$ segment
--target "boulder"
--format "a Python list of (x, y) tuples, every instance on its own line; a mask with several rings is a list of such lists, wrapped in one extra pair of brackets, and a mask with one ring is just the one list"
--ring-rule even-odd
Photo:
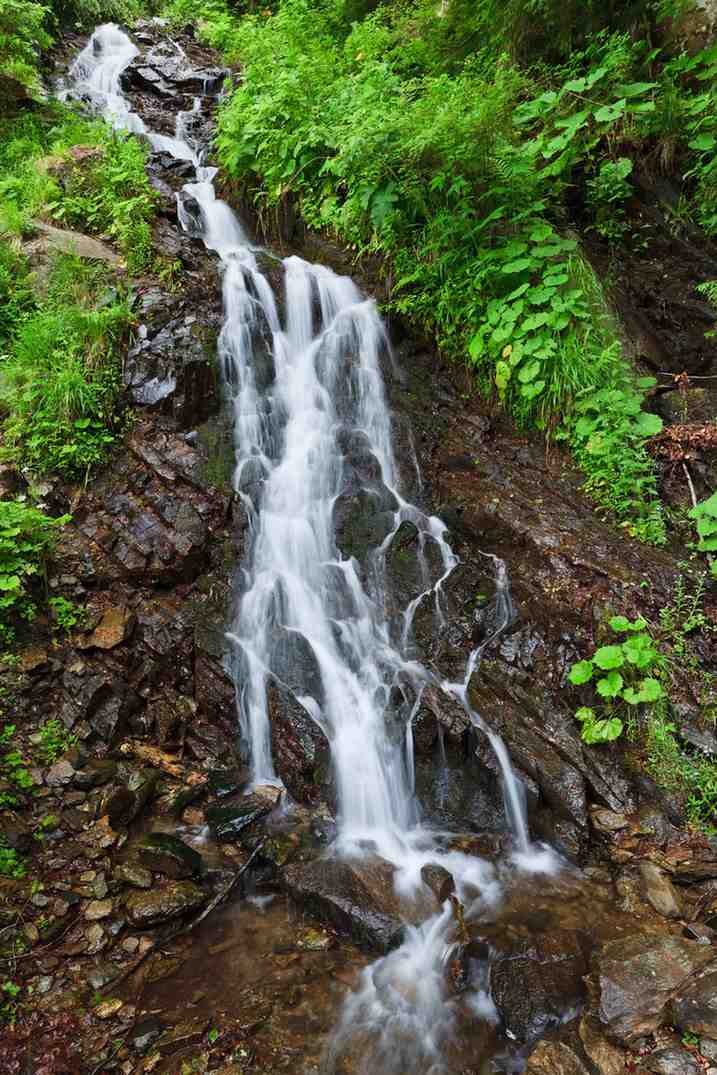
[(656, 1075), (704, 1075), (704, 1069), (698, 1062), (694, 1055), (678, 1045), (656, 1050), (642, 1061), (642, 1065), (650, 1072)]
[(271, 812), (273, 804), (265, 798), (252, 794), (241, 798), (231, 803), (222, 802), (209, 805), (205, 811), (205, 818), (214, 838), (220, 842), (235, 842), (251, 827), (256, 827), (258, 822)]
[(207, 893), (196, 884), (190, 881), (171, 881), (164, 887), (151, 890), (132, 893), (128, 897), (125, 904), (128, 916), (133, 925), (140, 927), (154, 926), (178, 917), (202, 906), (207, 901)]
[(148, 889), (152, 887), (153, 880), (151, 871), (137, 864), (136, 863), (119, 863), (114, 869), (113, 874), (114, 879), (122, 883), (127, 884), (140, 889)]
[(202, 866), (201, 855), (177, 836), (159, 832), (152, 832), (142, 839), (138, 853), (138, 857), (142, 865), (155, 872), (161, 873), (175, 879), (189, 878), (200, 873)]
[(655, 1030), (668, 1019), (670, 1002), (682, 992), (692, 977), (713, 958), (712, 951), (697, 943), (669, 935), (645, 934), (628, 934), (606, 943), (596, 959), (596, 967), (593, 978), (597, 992), (599, 1018), (609, 1037), (623, 1044), (630, 1045)]
[(668, 876), (655, 865), (649, 862), (642, 862), (639, 867), (643, 888), (644, 897), (657, 913), (668, 918), (679, 918), (682, 912), (680, 899)]
[(562, 1043), (541, 1041), (530, 1055), (525, 1070), (525, 1075), (589, 1075), (586, 1068), (570, 1047)]
[(423, 893), (414, 900), (402, 900), (394, 889), (394, 867), (383, 859), (372, 858), (352, 861), (331, 859), (289, 866), (280, 874), (280, 883), (298, 904), (328, 924), (349, 935), (362, 947), (385, 952), (400, 943), (405, 921), (421, 921), (437, 910), (439, 905), (433, 893)]
[(683, 987), (671, 1004), (670, 1015), (673, 1024), (681, 1030), (710, 1038), (717, 1038), (717, 964)]
[(277, 773), (294, 799), (299, 803), (313, 804), (318, 801), (327, 782), (330, 768), (330, 748), (324, 733), (288, 688), (275, 682), (268, 684), (267, 697), (271, 727), (272, 755)]

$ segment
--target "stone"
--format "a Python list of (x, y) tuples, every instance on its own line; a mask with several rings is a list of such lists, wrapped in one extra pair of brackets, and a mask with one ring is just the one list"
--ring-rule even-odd
[(61, 787), (70, 784), (74, 779), (76, 770), (71, 762), (64, 757), (52, 765), (46, 774), (45, 781), (50, 787)]
[(597, 831), (605, 834), (609, 834), (623, 830), (628, 827), (629, 823), (627, 818), (623, 815), (604, 808), (596, 808), (591, 811), (591, 818), (593, 825)]
[(114, 761), (107, 759), (94, 759), (89, 760), (82, 770), (75, 773), (73, 782), (74, 786), (82, 790), (88, 790), (105, 785), (115, 777), (118, 768)]
[(215, 839), (221, 842), (232, 842), (238, 840), (244, 831), (250, 827), (255, 827), (258, 822), (269, 813), (272, 808), (272, 804), (262, 797), (254, 793), (230, 804), (222, 803), (209, 805), (205, 811), (205, 819)]
[(387, 951), (401, 941), (405, 921), (420, 921), (439, 908), (433, 893), (422, 894), (415, 900), (401, 900), (394, 889), (394, 867), (382, 859), (372, 858), (354, 861), (330, 859), (288, 866), (280, 874), (279, 881), (297, 903), (322, 920), (349, 935), (359, 944), (370, 949)]
[(89, 921), (97, 921), (107, 917), (113, 912), (113, 903), (111, 899), (98, 899), (90, 902), (85, 909), (84, 914), (85, 918)]
[(161, 873), (175, 879), (189, 878), (200, 873), (202, 866), (201, 855), (178, 837), (160, 832), (152, 832), (142, 839), (138, 852), (138, 857), (142, 865), (155, 872)]
[(208, 790), (218, 798), (224, 798), (241, 790), (250, 781), (250, 774), (248, 770), (236, 769), (213, 769), (208, 773), (207, 782)]
[(81, 649), (95, 648), (106, 650), (113, 649), (130, 637), (136, 622), (135, 614), (129, 609), (121, 606), (114, 606), (105, 610), (99, 623), (91, 633), (80, 645)]
[(123, 1001), (118, 998), (114, 998), (102, 1002), (93, 1009), (93, 1014), (98, 1018), (103, 1020), (109, 1018), (118, 1013), (123, 1006)]
[(679, 918), (682, 913), (680, 899), (668, 876), (654, 864), (650, 862), (641, 862), (639, 867), (644, 897), (657, 913), (668, 918)]
[(598, 1016), (609, 1037), (627, 1046), (653, 1032), (668, 1018), (668, 1007), (672, 999), (694, 974), (711, 960), (713, 954), (698, 943), (668, 935), (628, 934), (607, 943), (596, 958), (595, 982), (598, 994)]
[(671, 1004), (670, 1011), (672, 1022), (683, 1031), (711, 1038), (717, 1038), (717, 967), (711, 968), (681, 989)]
[(700, 1053), (709, 1060), (713, 1061), (717, 1061), (717, 1040), (703, 1037), (700, 1041)]
[(703, 1069), (691, 1052), (678, 1046), (674, 1046), (657, 1050), (642, 1060), (642, 1065), (650, 1072), (660, 1075), (704, 1075)]
[(102, 926), (98, 923), (95, 923), (89, 927), (85, 934), (85, 938), (87, 943), (85, 950), (88, 955), (94, 955), (101, 951), (107, 946), (109, 939)]
[(32, 221), (33, 230), (40, 233), (39, 237), (25, 244), (23, 248), (25, 255), (31, 257), (43, 254), (68, 253), (83, 259), (102, 261), (115, 268), (124, 268), (123, 259), (108, 246), (98, 240), (79, 232), (58, 228), (40, 221)]
[(119, 864), (114, 869), (113, 876), (116, 880), (140, 889), (149, 889), (152, 885), (152, 876), (151, 871), (138, 864), (128, 862)]
[(145, 892), (136, 892), (128, 896), (125, 906), (131, 922), (138, 927), (158, 925), (201, 907), (207, 900), (207, 893), (196, 884), (190, 881), (171, 881), (164, 887)]
[(579, 1034), (586, 1054), (601, 1075), (625, 1075), (626, 1065), (626, 1056), (619, 1048), (609, 1042), (594, 1024), (591, 1018), (583, 1016), (580, 1023)]
[(130, 1033), (129, 1039), (131, 1046), (136, 1052), (141, 1053), (145, 1052), (160, 1036), (165, 1028), (163, 1023), (155, 1016), (149, 1016), (135, 1024)]
[(443, 903), (455, 890), (455, 882), (450, 872), (438, 864), (430, 863), (422, 867), (421, 872), (421, 878), (423, 882), (435, 895), (439, 903)]
[(553, 1042), (541, 1041), (529, 1056), (524, 1075), (588, 1075), (588, 1071), (570, 1047), (560, 1042)]

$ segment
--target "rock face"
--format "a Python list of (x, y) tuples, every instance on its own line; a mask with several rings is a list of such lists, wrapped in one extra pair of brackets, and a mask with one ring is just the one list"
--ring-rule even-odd
[(141, 864), (149, 869), (176, 879), (188, 878), (200, 873), (202, 866), (201, 855), (178, 837), (162, 833), (149, 833), (142, 841), (138, 854)]
[(605, 945), (598, 957), (594, 978), (599, 995), (599, 1017), (609, 1036), (619, 1042), (629, 1045), (655, 1030), (666, 1020), (669, 1006), (676, 996), (683, 995), (692, 977), (712, 959), (712, 952), (693, 942), (675, 937), (633, 934), (612, 941)]
[(296, 902), (324, 921), (352, 937), (359, 945), (385, 952), (400, 942), (406, 921), (418, 921), (439, 908), (432, 894), (418, 902), (402, 902), (393, 888), (394, 866), (380, 859), (351, 861), (328, 859), (303, 865), (289, 866), (281, 874), (281, 884)]

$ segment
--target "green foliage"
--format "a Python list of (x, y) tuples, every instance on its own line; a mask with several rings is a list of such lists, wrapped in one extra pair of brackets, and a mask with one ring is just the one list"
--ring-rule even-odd
[(12, 638), (14, 626), (18, 619), (32, 619), (36, 610), (31, 593), (31, 583), (42, 571), (44, 560), (53, 543), (58, 529), (69, 520), (69, 516), (53, 518), (19, 501), (3, 500), (0, 504), (0, 637), (6, 642)]
[(623, 731), (627, 716), (627, 707), (651, 706), (663, 699), (665, 694), (659, 678), (662, 674), (663, 660), (649, 633), (645, 619), (630, 621), (620, 615), (609, 620), (613, 633), (627, 635), (621, 642), (603, 646), (597, 649), (590, 660), (579, 661), (571, 667), (568, 678), (575, 686), (591, 684), (603, 702), (597, 711), (591, 707), (580, 707), (575, 716), (582, 724), (581, 738), (588, 743), (608, 742), (619, 738)]
[(14, 879), (21, 879), (25, 876), (26, 870), (15, 849), (6, 847), (0, 840), (0, 877), (4, 877)]
[(715, 831), (717, 810), (717, 763), (681, 740), (674, 702), (686, 693), (699, 701), (705, 715), (714, 722), (715, 702), (714, 676), (705, 671), (694, 641), (696, 635), (717, 630), (704, 612), (705, 576), (689, 582), (682, 575), (677, 581), (671, 603), (660, 611), (659, 628), (651, 628), (643, 618), (632, 621), (623, 616), (613, 616), (608, 627), (619, 639), (598, 647), (590, 659), (578, 661), (571, 667), (568, 678), (573, 685), (594, 694), (589, 705), (576, 710), (583, 740), (589, 744), (615, 741), (625, 732), (633, 739), (640, 739), (648, 771), (659, 784), (683, 797), (688, 822), (707, 831)]
[(53, 629), (62, 633), (68, 633), (75, 627), (84, 621), (84, 612), (75, 603), (61, 596), (57, 596), (49, 599), (48, 604), (51, 612), (53, 623)]
[(615, 161), (604, 161), (598, 171), (587, 183), (587, 197), (595, 218), (594, 228), (603, 238), (614, 241), (621, 239), (627, 230), (627, 224), (625, 218), (624, 204), (631, 195), (632, 189), (627, 179), (633, 169), (633, 162), (628, 158), (623, 157)]
[(44, 723), (39, 730), (39, 741), (37, 749), (38, 759), (45, 764), (52, 764), (77, 742), (77, 737), (70, 734), (59, 720), (53, 719)]
[(717, 551), (717, 493), (698, 504), (689, 512), (689, 516), (695, 520), (699, 539), (698, 546), (699, 551), (711, 553)]
[[(202, 33), (242, 63), (243, 81), (220, 111), (218, 146), (222, 161), (263, 207), (297, 198), (309, 226), (334, 232), (358, 251), (380, 251), (391, 274), (392, 307), (432, 333), (445, 353), (471, 361), (484, 394), (493, 393), (522, 425), (534, 425), (567, 441), (588, 475), (586, 490), (640, 539), (662, 543), (665, 539), (652, 461), (644, 446), (658, 419), (639, 413), (645, 389), (632, 376), (597, 282), (565, 228), (562, 201), (581, 172), (593, 225), (609, 239), (628, 229), (625, 210), (634, 155), (655, 146), (660, 85), (651, 74), (656, 55), (625, 33), (602, 31), (639, 15), (652, 18), (648, 4), (612, 4), (609, 19), (601, 5), (564, 5), (542, 0), (529, 4), (455, 1), (445, 9), (421, 0), (399, 5), (348, 5), (342, 0), (282, 0), (273, 13), (238, 18), (219, 0), (203, 8)], [(553, 53), (543, 29), (573, 47), (563, 68), (523, 70), (515, 62), (535, 36)], [(188, 0), (174, 0), (169, 13), (179, 21), (189, 17)]]
[[(22, 96), (22, 89), (32, 96), (37, 96), (39, 89), (37, 66), (41, 50), (50, 46), (51, 39), (45, 28), (49, 13), (49, 8), (32, 0), (0, 0), (0, 101), (17, 95)], [(22, 88), (19, 95), (16, 87)]]

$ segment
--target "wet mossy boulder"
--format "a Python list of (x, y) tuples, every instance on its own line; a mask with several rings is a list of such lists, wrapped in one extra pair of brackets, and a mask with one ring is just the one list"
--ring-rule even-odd
[(269, 814), (274, 804), (267, 797), (252, 794), (228, 803), (223, 802), (211, 804), (205, 811), (205, 819), (215, 839), (220, 842), (234, 842), (239, 840), (250, 827), (258, 831), (260, 821)]
[(185, 881), (171, 881), (166, 886), (148, 891), (138, 891), (131, 894), (126, 901), (126, 910), (131, 923), (138, 927), (147, 927), (157, 925), (181, 916), (201, 907), (207, 901), (207, 893), (195, 882)]
[(200, 854), (177, 836), (154, 831), (143, 838), (138, 854), (138, 858), (141, 864), (151, 870), (176, 879), (188, 878), (200, 874), (202, 867), (202, 859)]

